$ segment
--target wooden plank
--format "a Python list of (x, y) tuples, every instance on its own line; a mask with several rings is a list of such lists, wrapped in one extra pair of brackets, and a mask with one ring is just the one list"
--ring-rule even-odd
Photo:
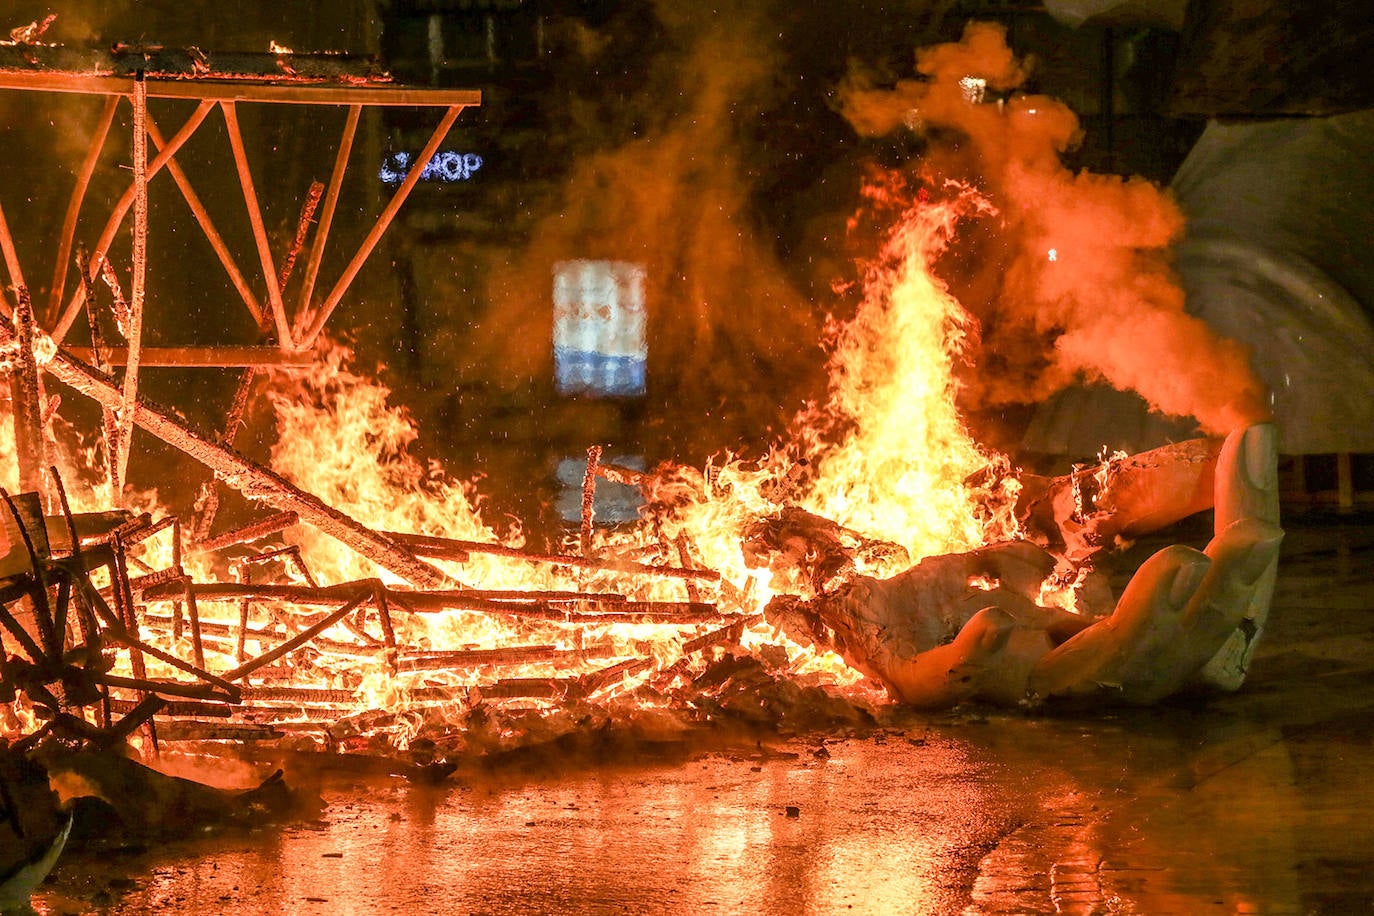
[(220, 106), (223, 114), (234, 159), (267, 290), (268, 298), (278, 337), (278, 343), (283, 347), (290, 347), (292, 343), (291, 333), (282, 301), (277, 272), (256, 192), (251, 170), (233, 102), (221, 102)]
[(126, 365), (122, 387), (122, 398), (116, 414), (115, 441), (111, 445), (114, 461), (111, 478), (114, 485), (112, 497), (116, 505), (122, 505), (132, 440), (134, 406), (137, 402), (142, 338), (146, 268), (146, 246), (148, 211), (147, 177), (146, 84), (141, 75), (135, 80), (133, 135), (134, 211), (132, 284), (128, 326), (124, 330), (127, 347)]
[[(468, 107), (481, 105), (481, 91), (465, 89), (435, 89), (393, 86), (362, 87), (345, 85), (314, 84), (308, 85), (242, 81), (180, 80), (164, 82), (148, 77), (148, 98), (255, 102), (318, 105), (405, 106), (418, 107)], [(0, 89), (34, 90), (99, 95), (133, 95), (134, 78), (128, 77), (67, 71), (29, 71), (0, 70)]]
[(297, 333), (297, 345), (303, 348), (312, 346), (370, 254), (421, 177), (423, 169), (419, 164), (430, 162), (464, 106), (456, 105), (450, 107), (443, 115), (417, 159), (417, 166), (411, 169), (382, 212), (336, 283), (317, 311), (311, 312), (308, 317), (305, 313), (297, 315), (297, 325), (304, 328), (303, 333)]
[(312, 297), (329, 235), (361, 114), (361, 106), (351, 105), (346, 117), (319, 223), (309, 257), (296, 311), (297, 322), (302, 321), (309, 314)]
[[(264, 314), (261, 306), (210, 216), (180, 165), (172, 158), (167, 161), (166, 168), (180, 190), (187, 204), (238, 293), (259, 327), (264, 327)], [(160, 151), (167, 144), (153, 118), (149, 117), (147, 121), (149, 135)]]
[[(173, 368), (210, 368), (268, 366), (308, 366), (314, 364), (314, 355), (309, 351), (284, 350), (273, 346), (190, 346), (186, 347), (144, 347), (141, 352), (140, 365), (144, 367)], [(121, 348), (106, 348), (102, 353), (108, 365), (125, 365), (129, 350)], [(90, 347), (63, 348), (71, 355), (86, 363), (94, 363), (94, 353)]]
[(87, 153), (80, 168), (68, 204), (60, 237), (47, 311), (48, 320), (55, 320), (60, 313), (70, 257), (80, 209), (113, 120), (119, 100), (117, 96), (110, 96), (106, 100), (100, 119), (88, 145)]

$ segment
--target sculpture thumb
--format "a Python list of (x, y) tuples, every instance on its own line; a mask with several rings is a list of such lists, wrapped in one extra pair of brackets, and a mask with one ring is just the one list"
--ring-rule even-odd
[(885, 679), (893, 693), (903, 702), (922, 707), (943, 707), (955, 704), (976, 694), (986, 673), (995, 666), (998, 655), (1005, 649), (1016, 627), (1014, 619), (999, 608), (987, 607), (975, 614), (960, 630), (953, 642), (936, 647), (894, 666)]

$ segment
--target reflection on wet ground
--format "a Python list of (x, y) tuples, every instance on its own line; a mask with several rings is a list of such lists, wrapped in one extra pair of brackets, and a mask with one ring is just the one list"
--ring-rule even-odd
[(668, 763), (619, 764), (558, 775), (422, 787), (386, 777), (288, 772), (297, 785), (317, 785), (326, 805), (318, 819), (256, 834), (207, 837), (96, 862), (69, 857), (34, 904), (39, 913), (113, 912), (366, 914), (379, 913), (815, 913), (1349, 913), (1374, 911), (1374, 528), (1310, 521), (1290, 527), (1269, 633), (1243, 692), (1140, 710), (1094, 711), (1074, 716), (967, 710), (927, 718), (863, 739), (796, 738)]

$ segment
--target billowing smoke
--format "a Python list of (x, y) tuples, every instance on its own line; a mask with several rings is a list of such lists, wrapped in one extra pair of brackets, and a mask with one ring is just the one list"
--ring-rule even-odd
[[(659, 4), (649, 35), (639, 39), (656, 46), (638, 85), (606, 106), (574, 101), (568, 108), (577, 119), (564, 136), (615, 138), (594, 151), (579, 151), (555, 207), (536, 224), (527, 246), (489, 276), (487, 301), (493, 320), (475, 322), (475, 338), (463, 341), (465, 363), (478, 377), (514, 382), (551, 376), (548, 330), (552, 265), (568, 259), (601, 259), (644, 266), (649, 380), (644, 419), (665, 438), (703, 452), (767, 439), (768, 429), (780, 430), (800, 402), (796, 392), (821, 388), (823, 363), (818, 315), (786, 279), (770, 237), (762, 229), (749, 202), (752, 186), (742, 151), (744, 132), (770, 100), (778, 63), (750, 4), (741, 0), (708, 17), (669, 3)], [(595, 79), (591, 98), (604, 98), (625, 43), (610, 30), (604, 35), (584, 35), (580, 45)]]
[(982, 348), (965, 394), (980, 407), (1036, 402), (1081, 377), (1139, 393), (1161, 414), (1195, 417), (1208, 432), (1222, 433), (1267, 416), (1265, 388), (1252, 372), (1245, 350), (1184, 311), (1184, 296), (1169, 266), (1169, 247), (1183, 229), (1183, 216), (1168, 194), (1144, 179), (1069, 171), (1060, 159), (1080, 135), (1077, 119), (1064, 104), (1042, 95), (1018, 94), (1028, 70), (1006, 45), (1004, 30), (995, 24), (970, 23), (960, 41), (917, 51), (917, 69), (923, 78), (901, 81), (893, 88), (876, 88), (854, 75), (842, 91), (842, 111), (858, 132), (871, 137), (909, 129), (925, 136), (929, 149), (923, 163), (933, 177), (973, 181), (998, 211), (960, 229), (961, 242), (942, 265), (962, 302), (982, 323)]

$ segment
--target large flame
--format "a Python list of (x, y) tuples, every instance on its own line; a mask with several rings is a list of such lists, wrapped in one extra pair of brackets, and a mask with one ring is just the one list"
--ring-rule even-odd
[(1019, 533), (1013, 511), (1018, 485), (1005, 458), (976, 444), (956, 406), (955, 365), (977, 336), (977, 324), (931, 270), (934, 262), (952, 240), (959, 219), (972, 211), (986, 212), (988, 203), (967, 186), (948, 185), (933, 197), (926, 186), (891, 174), (871, 183), (867, 191), (884, 213), (897, 213), (882, 250), (865, 271), (861, 304), (853, 318), (832, 328), (828, 403), (799, 412), (791, 439), (758, 464), (727, 460), (701, 474), (681, 470), (672, 480), (677, 489), (664, 500), (673, 507), (670, 517), (656, 519), (673, 533), (692, 536), (708, 564), (764, 601), (771, 596), (767, 573), (746, 569), (739, 546), (744, 528), (788, 501), (869, 538), (903, 546), (906, 557), (892, 551), (881, 564), (859, 571), (890, 576), (902, 565), (935, 554), (968, 550)]
[[(878, 260), (868, 270), (862, 304), (853, 320), (843, 327), (830, 362), (831, 379), (830, 420), (841, 420), (849, 432), (840, 444), (813, 455), (819, 469), (803, 503), (809, 510), (873, 537), (902, 545), (912, 561), (934, 554), (964, 551), (1017, 533), (1014, 517), (1015, 482), (994, 474), (995, 490), (975, 486), (968, 481), (1001, 460), (976, 444), (956, 407), (954, 365), (977, 333), (976, 323), (932, 272), (932, 264), (951, 240), (959, 218), (970, 209), (987, 209), (987, 203), (971, 189), (950, 184), (938, 202), (921, 186), (914, 199), (906, 202)], [(894, 180), (872, 186), (870, 193), (900, 204), (907, 183)]]
[[(470, 483), (456, 481), (432, 463), (424, 464), (409, 451), (419, 434), (408, 412), (389, 403), (390, 392), (385, 386), (348, 368), (351, 352), (337, 345), (326, 350), (318, 362), (307, 370), (282, 371), (267, 394), (277, 419), (278, 435), (272, 451), (272, 465), (306, 490), (376, 530), (416, 533), (495, 542), (498, 536), (482, 521), (479, 495)], [(302, 529), (297, 537), (315, 574), (323, 581), (338, 582), (371, 577), (395, 578), (333, 539), (311, 529)], [(484, 563), (479, 557), (474, 573), (493, 587), (518, 587), (522, 584), (509, 564)], [(514, 532), (506, 542), (519, 546), (519, 532)]]
[[(652, 514), (630, 530), (597, 532), (596, 551), (605, 556), (654, 555), (657, 562), (703, 566), (722, 573), (719, 586), (691, 586), (674, 579), (626, 579), (611, 572), (542, 566), (474, 552), (463, 564), (434, 561), (465, 589), (615, 591), (635, 600), (708, 600), (732, 611), (754, 614), (775, 594), (768, 570), (748, 568), (741, 546), (746, 527), (793, 504), (872, 539), (902, 546), (886, 564), (856, 570), (881, 575), (928, 555), (965, 550), (1014, 534), (1015, 479), (1001, 472), (1007, 461), (974, 443), (955, 405), (955, 364), (977, 334), (976, 324), (932, 272), (932, 263), (950, 242), (960, 217), (989, 205), (969, 188), (950, 185), (929, 194), (926, 184), (892, 178), (875, 183), (868, 192), (884, 211), (899, 214), (882, 250), (865, 271), (862, 301), (852, 320), (831, 327), (829, 399), (798, 414), (791, 440), (780, 444), (760, 463), (722, 457), (704, 470), (682, 467), (660, 471), (649, 484)], [(311, 369), (281, 372), (267, 393), (279, 426), (271, 464), (292, 481), (370, 528), (520, 546), (519, 529), (502, 537), (483, 521), (477, 488), (415, 458), (410, 449), (419, 435), (407, 411), (391, 405), (386, 387), (349, 369), (347, 351), (334, 347)], [(588, 673), (616, 658), (653, 658), (661, 668), (681, 657), (684, 643), (710, 627), (623, 622), (564, 628), (465, 611), (395, 615), (398, 643), (408, 650), (480, 649), (539, 644), (570, 652), (558, 665), (536, 664), (505, 670), (508, 676), (553, 677)], [(476, 669), (416, 673), (392, 672), (380, 652), (322, 661), (307, 651), (291, 661), (291, 685), (352, 693), (357, 711), (425, 709), (451, 719), (465, 707), (460, 688), (484, 677)], [(241, 565), (237, 574), (324, 584), (393, 577), (321, 532), (299, 525), (288, 534), (304, 563), (262, 570)], [(259, 601), (246, 612), (235, 602), (202, 600), (201, 620), (231, 634), (246, 613), (250, 631), (241, 648), (226, 636), (204, 643), (210, 670), (224, 670), (283, 639), (280, 614)], [(835, 656), (795, 645), (759, 622), (742, 640), (746, 648), (781, 644), (796, 674), (851, 685), (861, 677)], [(147, 541), (136, 561), (146, 571), (170, 563), (170, 539), (164, 535)], [(424, 712), (391, 717), (389, 740), (402, 747), (420, 730)], [(164, 623), (147, 638), (186, 658), (189, 636), (174, 639)], [(454, 687), (454, 703), (416, 702), (416, 688)], [(356, 619), (323, 634), (338, 645), (356, 639)], [(176, 676), (152, 666), (153, 675)]]
[[(1006, 458), (976, 443), (959, 412), (956, 367), (971, 360), (983, 329), (933, 271), (964, 218), (986, 217), (1018, 171), (1010, 165), (999, 181), (979, 190), (958, 182), (893, 174), (871, 181), (865, 217), (891, 220), (881, 248), (866, 267), (856, 314), (829, 327), (828, 398), (799, 412), (787, 439), (756, 463), (724, 455), (705, 468), (659, 469), (646, 482), (649, 514), (630, 530), (598, 531), (591, 547), (598, 556), (707, 568), (722, 575), (717, 585), (523, 561), (477, 552), (461, 563), (435, 561), (461, 588), (518, 591), (612, 592), (638, 601), (709, 602), (753, 620), (773, 594), (796, 583), (772, 581), (773, 572), (749, 566), (741, 546), (749, 527), (789, 506), (804, 509), (866, 539), (899, 546), (853, 571), (883, 576), (929, 555), (964, 551), (1020, 534), (1013, 512), (1019, 486)], [(347, 368), (345, 352), (335, 348), (309, 370), (279, 372), (269, 394), (279, 430), (271, 464), (298, 486), (376, 531), (418, 534), (519, 547), (521, 532), (499, 533), (483, 520), (477, 488), (415, 458), (410, 449), (419, 435), (407, 413), (389, 404), (387, 388)], [(408, 651), (478, 649), (523, 645), (567, 651), (555, 662), (508, 670), (507, 674), (562, 678), (595, 671), (611, 659), (651, 659), (660, 667), (673, 663), (708, 625), (609, 622), (572, 627), (467, 611), (397, 615), (397, 642)], [(851, 95), (846, 111), (879, 134), (916, 109), (930, 123), (958, 122), (974, 135), (1005, 139), (1016, 125), (1052, 123), (1023, 104), (995, 106), (980, 101), (987, 87), (1005, 93), (1024, 77), (997, 33), (976, 29), (944, 65), (942, 55), (922, 57), (923, 72), (960, 76), (947, 87), (942, 77), (894, 92)], [(470, 668), (418, 673), (392, 670), (379, 650), (322, 663), (316, 651), (290, 656), (291, 684), (350, 692), (358, 711), (431, 709), (444, 703), (417, 700), (420, 689), (451, 690), (459, 708), (463, 686), (490, 675)], [(222, 636), (206, 641), (207, 667), (220, 672), (283, 639), (290, 627), (262, 601), (246, 611), (233, 603), (205, 601), (201, 614)], [(301, 525), (287, 534), (304, 561), (262, 575), (325, 584), (391, 576), (329, 537)], [(836, 658), (814, 655), (758, 623), (744, 638), (745, 648), (780, 643), (797, 669), (849, 684), (859, 677)], [(967, 86), (965, 58), (975, 52), (1001, 63)], [(147, 570), (167, 564), (165, 536), (149, 544), (138, 559)], [(353, 618), (322, 635), (337, 646), (353, 641), (364, 624)], [(185, 659), (189, 646), (165, 626), (149, 637)], [(403, 744), (419, 730), (424, 712), (393, 724), (393, 740)], [(1038, 173), (1060, 178), (1056, 147)], [(235, 644), (222, 633), (242, 632), (241, 612), (255, 633)], [(1074, 322), (1064, 321), (1060, 342), (1073, 341)], [(1060, 118), (1051, 146), (1073, 125)], [(1048, 269), (1062, 267), (1057, 247), (1050, 256)], [(990, 140), (979, 148), (988, 154), (1002, 148)], [(1085, 305), (1073, 315), (1095, 316)]]

